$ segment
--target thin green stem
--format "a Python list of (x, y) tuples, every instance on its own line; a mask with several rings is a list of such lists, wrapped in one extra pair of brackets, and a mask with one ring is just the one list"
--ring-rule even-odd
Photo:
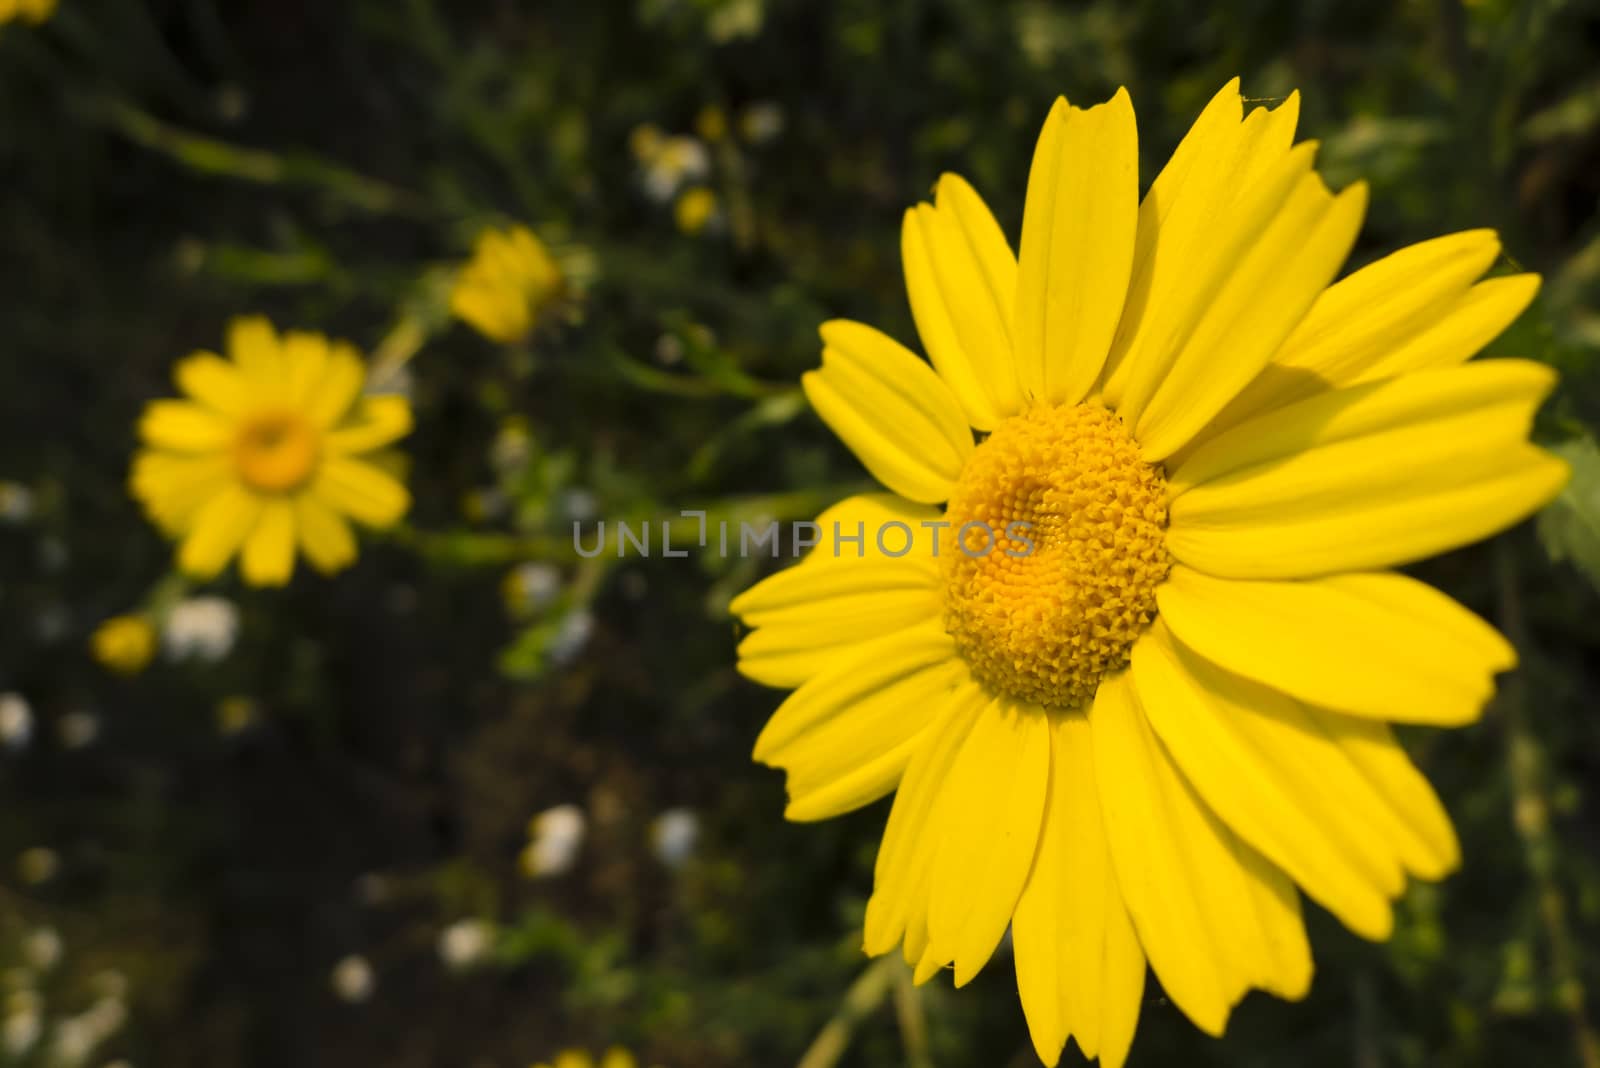
[(198, 173), (222, 176), (257, 184), (311, 187), (347, 206), (366, 213), (426, 218), (435, 213), (427, 200), (415, 194), (309, 155), (284, 155), (260, 149), (248, 148), (193, 132), (164, 121), (122, 101), (100, 98), (87, 104), (87, 116), (134, 143), (165, 156)]
[(926, 1022), (921, 999), (921, 990), (914, 984), (911, 969), (891, 952), (889, 959), (895, 960), (898, 965), (894, 970), (894, 1003), (901, 1037), (906, 1056), (908, 1068), (934, 1068), (928, 1045)]
[(904, 967), (892, 953), (874, 961), (847, 990), (835, 1014), (818, 1034), (798, 1063), (797, 1068), (833, 1068), (847, 1050), (858, 1025), (880, 1007), (893, 986), (896, 965)]
[(390, 385), (394, 379), (420, 350), (427, 338), (427, 330), (421, 320), (410, 314), (403, 314), (374, 351), (367, 379), (369, 388), (381, 389)]
[[(654, 552), (670, 547), (675, 558), (680, 551), (738, 556), (746, 550), (741, 538), (741, 524), (750, 524), (758, 535), (768, 523), (815, 516), (826, 507), (866, 488), (855, 484), (710, 501), (685, 511), (706, 513), (703, 522), (699, 515), (634, 513), (583, 528), (575, 537), (571, 532), (522, 534), (462, 531), (427, 531), (398, 527), (392, 537), (426, 556), (470, 566), (500, 566), (530, 560), (566, 563), (587, 559), (615, 558), (633, 550), (622, 543), (619, 526), (626, 523), (636, 534), (647, 524), (655, 536)], [(750, 550), (775, 556), (780, 549), (769, 539)], [(660, 539), (661, 528), (666, 527), (668, 537)], [(721, 537), (726, 523), (726, 544)]]

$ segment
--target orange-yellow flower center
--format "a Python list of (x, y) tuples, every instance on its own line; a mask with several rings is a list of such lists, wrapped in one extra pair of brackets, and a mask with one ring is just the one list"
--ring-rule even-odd
[(1102, 677), (1127, 665), (1132, 645), (1156, 614), (1156, 591), (1171, 565), (1163, 538), (1167, 519), (1164, 476), (1158, 467), (1142, 461), (1137, 444), (1118, 416), (1101, 405), (1084, 405), (1036, 405), (1000, 424), (968, 460), (951, 495), (940, 558), (944, 580), (944, 624), (976, 678), (995, 691), (1052, 708), (1084, 707), (1092, 698)]
[(294, 412), (272, 411), (245, 420), (235, 438), (233, 455), (239, 478), (251, 488), (264, 493), (289, 493), (303, 486), (315, 472), (321, 449), (320, 436), (316, 428), (304, 417)]

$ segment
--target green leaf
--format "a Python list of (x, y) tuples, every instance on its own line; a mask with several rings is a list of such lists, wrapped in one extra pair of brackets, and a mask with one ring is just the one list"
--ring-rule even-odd
[(1584, 435), (1550, 449), (1571, 464), (1572, 477), (1560, 495), (1539, 516), (1537, 524), (1539, 535), (1551, 559), (1558, 562), (1569, 560), (1585, 573), (1596, 588), (1600, 590), (1600, 449), (1592, 437)]

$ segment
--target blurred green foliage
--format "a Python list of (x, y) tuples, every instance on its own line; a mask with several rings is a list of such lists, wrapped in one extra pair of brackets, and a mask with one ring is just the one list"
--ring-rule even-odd
[[(1086, 103), (1131, 88), (1147, 179), (1215, 89), (1236, 73), (1254, 98), (1303, 91), (1302, 137), (1317, 138), (1329, 182), (1371, 181), (1373, 206), (1353, 266), (1412, 241), (1471, 226), (1498, 227), (1513, 266), (1545, 274), (1542, 299), (1491, 351), (1548, 360), (1564, 373), (1539, 432), (1568, 449), (1581, 476), (1544, 525), (1553, 563), (1526, 527), (1416, 570), (1506, 628), (1524, 664), (1480, 725), (1406, 736), (1460, 825), (1466, 866), (1443, 885), (1412, 887), (1390, 944), (1368, 945), (1309, 907), (1318, 978), (1303, 1004), (1250, 996), (1222, 1042), (1202, 1037), (1149, 984), (1134, 1065), (1595, 1065), (1600, 833), (1591, 785), (1600, 771), (1600, 616), (1593, 430), (1600, 422), (1600, 6), (1589, 0), (1046, 3), (1042, 0), (608, 0), (588, 5), (479, 0), (66, 0), (48, 25), (0, 27), (0, 480), (0, 688), (30, 706), (31, 737), (0, 752), (0, 960), (11, 984), (49, 972), (40, 1039), (0, 1063), (51, 1064), (53, 1028), (124, 976), (127, 1015), (92, 1055), (147, 1066), (524, 1065), (564, 1045), (630, 1044), (663, 1066), (793, 1065), (818, 1035), (850, 1065), (1033, 1065), (1007, 960), (958, 994), (941, 981), (912, 996), (893, 969), (868, 970), (857, 936), (886, 804), (818, 827), (783, 824), (781, 776), (750, 764), (749, 746), (778, 697), (736, 679), (726, 599), (762, 571), (758, 560), (577, 558), (567, 533), (572, 518), (807, 517), (865, 479), (796, 393), (823, 319), (853, 315), (912, 338), (899, 268), (899, 215), (948, 168), (970, 176), (1014, 237), (1034, 135), (1055, 94)], [(303, 574), (283, 593), (217, 584), (243, 611), (238, 643), (219, 663), (164, 661), (128, 681), (91, 664), (86, 637), (103, 618), (165, 596), (169, 552), (123, 491), (134, 420), (183, 353), (219, 344), (226, 318), (250, 310), (412, 359), (411, 521), (365, 547), (358, 567), (330, 582)], [(498, 349), (445, 318), (443, 293), (481, 226), (526, 221), (550, 244), (577, 290), (564, 315), (524, 346)], [(629, 147), (637, 127), (708, 137), (704, 177), (719, 209), (705, 229), (684, 234)], [(565, 802), (583, 807), (588, 828), (572, 869), (533, 880), (518, 866), (530, 815)], [(652, 820), (675, 805), (699, 814), (699, 844), (675, 867), (651, 850)], [(463, 917), (494, 924), (493, 951), (470, 967), (441, 959), (440, 934)], [(23, 959), (46, 928), (66, 947), (47, 969)]]

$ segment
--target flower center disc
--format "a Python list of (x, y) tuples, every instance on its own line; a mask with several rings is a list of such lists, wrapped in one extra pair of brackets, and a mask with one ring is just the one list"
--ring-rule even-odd
[(974, 675), (993, 690), (1050, 708), (1065, 709), (1087, 705), (1104, 676), (1127, 665), (1132, 645), (1157, 613), (1155, 590), (1171, 567), (1163, 536), (1166, 523), (1165, 480), (1159, 468), (1141, 460), (1137, 444), (1117, 415), (1098, 405), (1037, 405), (1000, 424), (966, 462), (945, 511), (949, 525), (940, 554), (945, 587), (944, 623)]
[(295, 413), (270, 413), (257, 416), (242, 425), (235, 440), (234, 457), (240, 479), (255, 490), (266, 493), (286, 493), (297, 489), (307, 482), (315, 469), (320, 451), (319, 434), (307, 420)]

